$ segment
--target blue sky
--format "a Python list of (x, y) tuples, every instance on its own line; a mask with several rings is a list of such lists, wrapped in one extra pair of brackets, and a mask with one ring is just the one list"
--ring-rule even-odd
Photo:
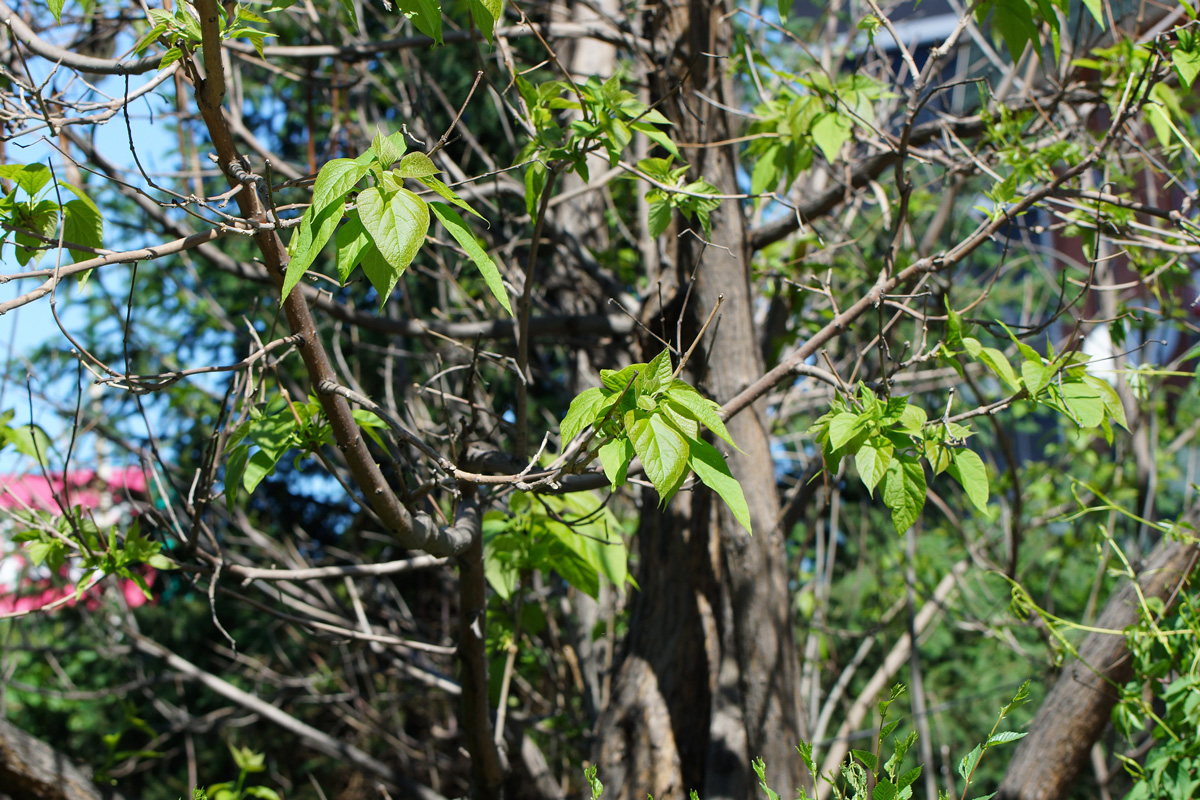
[[(66, 352), (72, 347), (58, 329), (51, 312), (48, 296), (0, 316), (0, 357), (20, 365), (42, 344), (50, 341)], [(152, 95), (136, 100), (130, 107), (130, 127), (143, 166), (150, 172), (163, 171), (174, 167), (170, 153), (174, 141), (166, 124), (166, 113), (171, 110), (161, 95)], [(14, 139), (5, 145), (6, 163), (52, 163), (57, 177), (63, 178), (62, 155), (46, 141), (44, 130), (30, 137)], [(119, 114), (94, 130), (95, 142), (108, 158), (120, 166), (136, 170), (124, 118)], [(20, 366), (10, 370), (17, 379), (7, 381), (0, 392), (0, 410), (15, 410), (14, 424), (27, 424), (30, 420), (31, 409), (23, 378), (29, 372)], [(61, 283), (56, 292), (58, 315), (68, 330), (79, 330), (84, 320), (74, 300), (81, 294), (78, 281), (71, 279)], [(53, 266), (58, 255), (53, 251), (43, 254), (38, 264), (19, 267), (10, 244), (0, 248), (0, 272), (9, 276), (25, 270)], [(65, 433), (65, 428), (49, 406), (37, 402), (35, 397), (32, 411), (33, 421), (55, 437)], [(66, 385), (39, 386), (57, 403), (74, 404), (76, 389), (72, 381)], [(0, 300), (8, 300), (34, 289), (40, 279), (13, 281), (0, 288)], [(114, 225), (105, 230), (104, 247), (115, 250), (144, 245), (145, 241), (121, 241)], [(94, 85), (113, 98), (124, 93), (124, 79), (109, 76)], [(151, 73), (129, 79), (131, 91), (155, 75)], [(124, 264), (106, 268), (120, 275), (127, 275), (130, 268)], [(0, 472), (14, 466), (9, 458), (0, 457)], [(76, 128), (75, 132), (84, 136), (94, 135), (90, 128)], [(30, 59), (30, 67), (36, 71), (40, 62)], [(143, 182), (139, 176), (129, 181), (135, 185)], [(37, 370), (33, 364), (32, 376), (36, 386)], [(92, 186), (100, 185), (93, 177)], [(90, 382), (85, 371), (84, 380)]]

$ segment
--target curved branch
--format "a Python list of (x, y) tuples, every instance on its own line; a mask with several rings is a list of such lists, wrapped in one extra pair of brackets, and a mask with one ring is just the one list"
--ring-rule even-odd
[(52, 44), (39, 37), (4, 1), (0, 0), (0, 23), (8, 27), (16, 38), (32, 52), (45, 59), (59, 63), (77, 70), (109, 75), (130, 75), (141, 74), (157, 69), (161, 60), (161, 56), (146, 56), (135, 60), (127, 61), (86, 56)]

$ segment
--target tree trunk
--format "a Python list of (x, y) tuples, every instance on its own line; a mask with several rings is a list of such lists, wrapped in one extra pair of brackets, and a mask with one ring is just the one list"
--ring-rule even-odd
[(77, 766), (62, 753), (10, 723), (0, 720), (0, 797), (16, 800), (100, 800), (104, 796), (94, 784), (88, 771)]
[[(744, 453), (727, 453), (730, 468), (745, 492), (755, 532), (751, 537), (713, 494), (701, 488), (679, 495), (662, 513), (654, 510), (658, 496), (647, 492), (638, 537), (640, 591), (633, 596), (631, 626), (609, 706), (599, 723), (597, 757), (614, 798), (672, 800), (695, 788), (707, 800), (748, 798), (758, 793), (749, 760), (761, 756), (767, 764), (769, 785), (785, 793), (799, 785), (797, 671), (782, 533), (775, 526), (779, 506), (763, 408), (754, 406), (730, 421), (729, 430)], [(763, 373), (754, 331), (749, 276), (749, 252), (744, 219), (737, 202), (726, 201), (712, 215), (711, 244), (706, 244), (699, 224), (676, 220), (684, 226), (664, 261), (674, 273), (662, 275), (669, 327), (663, 337), (671, 339), (690, 277), (696, 276), (683, 321), (685, 348), (722, 295), (721, 314), (689, 362), (689, 375), (710, 396), (723, 402)], [(726, 4), (693, 0), (688, 4), (654, 6), (648, 33), (665, 59), (651, 78), (652, 99), (674, 123), (677, 141), (717, 142), (732, 136), (725, 112), (699, 96), (734, 105), (720, 54), (730, 52)], [(689, 150), (694, 175), (706, 177), (721, 193), (737, 193), (735, 150), (728, 146)]]
[[(1066, 796), (1081, 768), (1087, 763), (1090, 750), (1106, 728), (1118, 697), (1116, 689), (1133, 678), (1133, 667), (1124, 636), (1091, 632), (1078, 648), (1079, 658), (1066, 667), (1036, 715), (1029, 733), (1021, 742), (997, 793), (998, 800), (1054, 800)], [(1200, 547), (1164, 539), (1150, 555), (1137, 583), (1145, 597), (1165, 599), (1169, 608), (1180, 587), (1192, 572)], [(1095, 627), (1119, 631), (1137, 622), (1141, 611), (1133, 582), (1125, 582), (1108, 600)]]

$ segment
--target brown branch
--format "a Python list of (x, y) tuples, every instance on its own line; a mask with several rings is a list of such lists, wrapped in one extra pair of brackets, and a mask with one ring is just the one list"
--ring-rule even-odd
[[(490, 714), (486, 643), (486, 600), (482, 537), (475, 535), (468, 549), (459, 557), (460, 577), (459, 642), (462, 671), (463, 726), (470, 755), (472, 776), (477, 798), (499, 798), (506, 767), (493, 737), (493, 726)], [(460, 521), (465, 518), (477, 528), (482, 524), (472, 491), (468, 489), (457, 515)]]
[[(375, 513), (403, 548), (426, 551), (432, 555), (452, 555), (462, 551), (469, 543), (469, 536), (453, 526), (441, 530), (426, 514), (411, 515), (401, 503), (372, 456), (345, 399), (335, 394), (319, 394), (318, 398), (330, 423), (335, 442), (343, 455), (360, 490)], [(218, 101), (225, 91), (219, 48), (208, 46), (205, 50), (206, 79), (196, 92), (199, 110), (207, 128), (221, 168), (225, 171), (231, 187), (242, 185), (236, 175), (243, 167), (232, 131)], [(282, 304), (292, 332), (304, 337), (299, 349), (312, 385), (318, 386), (327, 381), (337, 382), (335, 373), (303, 294), (292, 291)], [(268, 272), (278, 287), (282, 287), (287, 256), (284, 245), (276, 229), (259, 231), (254, 237)], [(264, 224), (269, 222), (264, 206), (253, 185), (247, 184), (235, 195), (241, 214), (245, 219)], [(217, 3), (213, 0), (197, 0), (196, 5), (205, 42), (219, 41)]]
[(79, 70), (101, 74), (118, 75), (142, 74), (158, 68), (162, 56), (146, 56), (132, 61), (98, 58), (82, 55), (67, 49), (52, 44), (39, 37), (4, 1), (0, 0), (0, 23), (8, 27), (17, 39), (36, 55), (51, 61)]

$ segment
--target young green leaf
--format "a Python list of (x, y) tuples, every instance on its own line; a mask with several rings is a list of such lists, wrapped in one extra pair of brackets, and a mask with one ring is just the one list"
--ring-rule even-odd
[(926, 490), (926, 483), (922, 464), (911, 457), (899, 456), (890, 462), (885, 473), (882, 496), (885, 505), (890, 509), (894, 528), (898, 534), (903, 534), (917, 521), (924, 506)]
[(1105, 419), (1106, 403), (1095, 387), (1089, 383), (1077, 381), (1068, 382), (1064, 381), (1060, 387), (1063, 403), (1070, 412), (1078, 425), (1082, 428), (1092, 428), (1098, 426)]
[(28, 165), (10, 164), (0, 165), (0, 178), (10, 179), (32, 199), (51, 179), (51, 171), (46, 165), (38, 163)]
[[(66, 202), (63, 206), (63, 237), (65, 241), (97, 249), (102, 248), (103, 232), (103, 218), (93, 204), (77, 199)], [(70, 253), (74, 263), (95, 257), (93, 254), (80, 250), (71, 250)]]
[(970, 779), (982, 755), (982, 745), (977, 745), (973, 750), (961, 759), (958, 767), (958, 771), (961, 777), (967, 780)]
[(647, 476), (658, 492), (662, 503), (670, 499), (670, 492), (687, 467), (689, 452), (688, 442), (683, 435), (658, 414), (650, 415), (638, 412), (628, 431), (636, 453), (640, 457)]
[[(425, 201), (404, 188), (386, 195), (373, 186), (359, 194), (357, 203), (360, 220), (371, 237), (383, 258), (395, 273), (392, 285), (409, 265), (422, 245), (429, 226), (429, 206)], [(386, 301), (386, 294), (381, 292), (381, 301)], [(380, 288), (372, 277), (372, 284)], [(364, 272), (368, 268), (364, 260)]]
[(622, 436), (606, 443), (599, 448), (597, 453), (605, 474), (609, 481), (613, 492), (625, 483), (628, 466), (636, 453), (631, 441), (626, 437)]
[(451, 234), (477, 266), (489, 289), (504, 309), (512, 316), (513, 312), (497, 266), (480, 245), (460, 215), (447, 205), (439, 202), (432, 202), (429, 207), (447, 230)]
[(423, 178), (435, 175), (440, 171), (426, 154), (419, 152), (413, 152), (404, 156), (393, 172), (401, 177), (410, 178)]
[(1025, 387), (1031, 399), (1036, 398), (1045, 387), (1053, 378), (1057, 369), (1055, 365), (1042, 362), (1040, 357), (1036, 360), (1025, 360), (1021, 366), (1021, 372)]
[(344, 200), (345, 196), (367, 173), (369, 167), (352, 159), (340, 158), (328, 162), (320, 171), (314, 184), (312, 205), (316, 209), (315, 213), (319, 213), (329, 206)]
[(750, 513), (740, 484), (732, 476), (725, 459), (717, 449), (703, 440), (696, 439), (689, 442), (690, 447), (689, 464), (696, 475), (703, 483), (717, 493), (725, 502), (738, 522), (751, 534), (753, 533)]
[(638, 381), (639, 394), (648, 395), (656, 395), (671, 385), (672, 377), (672, 367), (669, 350), (664, 349), (649, 362), (639, 376)]
[(843, 145), (850, 139), (853, 127), (852, 121), (837, 111), (830, 111), (820, 115), (812, 125), (811, 133), (814, 141), (830, 163), (835, 162)]
[(367, 249), (375, 246), (362, 225), (357, 212), (351, 212), (346, 222), (337, 231), (335, 240), (337, 251), (336, 259), (339, 281), (344, 286), (354, 268), (360, 263)]
[(447, 201), (483, 220), (483, 216), (468, 204), (456, 193), (440, 180), (431, 176), (417, 178), (417, 179)]
[(361, 264), (364, 274), (379, 296), (381, 309), (393, 290), (402, 273), (384, 258), (377, 247), (371, 246), (364, 250), (361, 257)]
[(501, 0), (468, 0), (468, 6), (472, 19), (488, 43), (492, 43), (493, 33), (495, 22), (499, 19), (502, 8)]
[(855, 463), (862, 481), (872, 496), (875, 487), (883, 476), (892, 458), (893, 446), (891, 442), (883, 437), (875, 437), (861, 447), (855, 455)]
[(285, 278), (281, 293), (281, 305), (288, 296), (305, 272), (314, 261), (335, 231), (344, 211), (344, 205), (336, 203), (327, 206), (319, 212), (314, 210), (316, 206), (312, 205), (307, 209), (289, 244), (289, 252), (291, 256), (285, 271)]
[(688, 385), (680, 381), (675, 381), (666, 392), (667, 399), (689, 410), (702, 424), (716, 435), (741, 452), (732, 439), (718, 413), (719, 404), (702, 396)]
[(392, 136), (384, 136), (382, 132), (378, 132), (372, 141), (370, 151), (374, 156), (380, 166), (387, 169), (404, 155), (407, 147), (402, 138), (398, 140)]
[(604, 393), (600, 388), (594, 387), (585, 390), (572, 400), (567, 413), (560, 426), (560, 433), (561, 447), (565, 449), (575, 436), (593, 422), (596, 414), (596, 410), (604, 400)]
[(669, 226), (672, 216), (672, 208), (670, 202), (664, 197), (657, 197), (649, 202), (647, 216), (647, 230), (653, 239), (663, 234)]
[(413, 24), (419, 31), (432, 39), (439, 46), (443, 44), (442, 33), (441, 10), (436, 0), (398, 0), (397, 7)]
[(987, 513), (987, 505), (989, 497), (989, 486), (986, 469), (979, 455), (970, 449), (961, 448), (953, 450), (953, 463), (948, 469), (949, 474), (962, 485), (973, 505), (982, 512)]
[(841, 448), (858, 434), (864, 422), (860, 416), (851, 412), (842, 412), (833, 418), (829, 425), (830, 445), (836, 450)]

